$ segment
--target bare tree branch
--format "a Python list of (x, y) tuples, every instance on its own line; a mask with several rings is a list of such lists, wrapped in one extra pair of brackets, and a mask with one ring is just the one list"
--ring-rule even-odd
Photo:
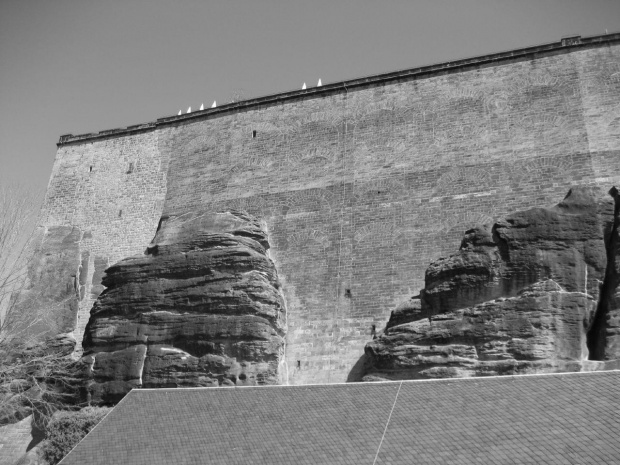
[(72, 346), (55, 346), (51, 344), (40, 344), (34, 347), (13, 342), (0, 344), (0, 425), (17, 422), (32, 414), (36, 423), (43, 429), (56, 410), (79, 407), (80, 391), (83, 381), (81, 363), (70, 357)]
[(26, 280), (28, 263), (32, 256), (32, 242), (34, 235), (36, 218), (40, 208), (42, 194), (19, 184), (9, 183), (0, 178), (0, 333), (5, 325), (5, 316), (9, 311), (12, 304), (11, 296), (24, 287)]

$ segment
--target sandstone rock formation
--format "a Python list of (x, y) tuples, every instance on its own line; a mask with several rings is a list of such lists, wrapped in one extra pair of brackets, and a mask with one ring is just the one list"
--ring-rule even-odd
[(620, 196), (614, 187), (607, 195), (596, 188), (573, 188), (562, 202), (551, 208), (537, 208), (513, 214), (489, 227), (481, 226), (466, 232), (458, 253), (436, 261), (427, 268), (424, 291), (394, 310), (383, 334), (365, 346), (369, 361), (365, 379), (405, 379), (576, 371), (602, 367), (587, 360), (607, 361), (620, 358), (620, 296), (618, 292), (620, 255), (618, 233)]
[(241, 212), (222, 212), (218, 213), (187, 214), (176, 217), (162, 218), (157, 234), (144, 255), (125, 259), (107, 269), (102, 283), (106, 288), (92, 309), (84, 341), (85, 355), (83, 359), (88, 364), (89, 392), (95, 402), (115, 402), (133, 387), (170, 387), (270, 384), (278, 383), (278, 366), (284, 346), (285, 306), (274, 264), (267, 255), (269, 245), (267, 235), (256, 220)]

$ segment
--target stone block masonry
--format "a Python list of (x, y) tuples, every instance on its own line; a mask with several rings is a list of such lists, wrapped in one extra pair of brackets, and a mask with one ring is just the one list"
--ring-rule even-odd
[(105, 268), (125, 257), (142, 252), (153, 237), (162, 211), (166, 189), (167, 160), (158, 150), (158, 132), (149, 128), (138, 132), (97, 140), (87, 140), (79, 144), (59, 145), (58, 151), (41, 214), (41, 227), (48, 230), (53, 226), (70, 225), (79, 228), (81, 234), (79, 243), (82, 259), (80, 269), (75, 272), (79, 279), (79, 308), (75, 333), (80, 352), (82, 338), (92, 305), (102, 291), (101, 280)]
[(610, 185), (620, 182), (620, 34), (610, 34), (383, 75), (257, 99), (120, 130), (61, 138), (41, 220), (41, 226), (72, 225), (82, 229), (84, 288), (76, 332), (79, 339), (94, 299), (101, 290), (101, 267), (142, 251), (155, 234), (160, 216), (178, 215), (196, 209), (243, 209), (263, 219), (273, 246), (269, 253), (277, 266), (287, 303), (288, 321), (286, 356), (289, 384), (342, 382), (354, 378), (356, 364), (362, 363), (364, 344), (372, 339), (372, 328), (382, 329), (396, 305), (424, 287), (424, 271), (432, 260), (455, 251), (465, 229), (527, 207), (552, 205), (574, 185)]

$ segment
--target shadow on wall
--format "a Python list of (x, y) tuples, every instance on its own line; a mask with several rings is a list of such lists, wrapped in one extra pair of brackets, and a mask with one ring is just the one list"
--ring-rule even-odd
[(346, 382), (358, 382), (362, 381), (366, 373), (371, 366), (371, 359), (364, 353), (358, 360), (348, 374)]

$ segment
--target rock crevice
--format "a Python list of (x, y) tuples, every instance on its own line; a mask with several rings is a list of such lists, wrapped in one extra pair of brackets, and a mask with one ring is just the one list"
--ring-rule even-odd
[(587, 334), (587, 345), (590, 360), (603, 361), (620, 356), (620, 301), (618, 293), (618, 286), (620, 282), (620, 199), (620, 192), (614, 187), (608, 192), (614, 200), (614, 217), (608, 231), (605, 231), (605, 238), (607, 265), (604, 279), (601, 286), (601, 296), (592, 323)]

